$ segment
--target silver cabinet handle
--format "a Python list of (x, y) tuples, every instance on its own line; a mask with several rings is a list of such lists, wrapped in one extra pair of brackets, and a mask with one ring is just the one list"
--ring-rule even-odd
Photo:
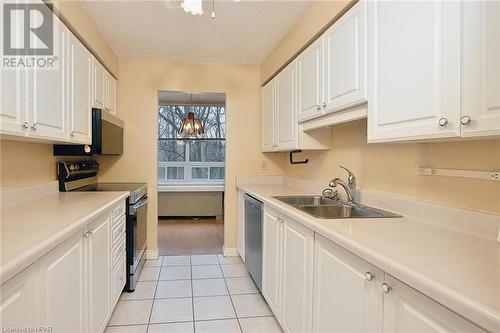
[(23, 125), (24, 128), (27, 129), (29, 128), (29, 124), (26, 120)]
[(384, 293), (386, 293), (386, 294), (390, 292), (392, 288), (386, 283), (382, 283), (382, 288)]
[(440, 118), (439, 121), (439, 126), (444, 127), (448, 124), (448, 119), (444, 117), (442, 118)]
[(94, 229), (93, 228), (89, 230), (90, 236), (93, 236)]
[(324, 102), (322, 106), (324, 107), (322, 108), (326, 108), (327, 106), (326, 102)]
[(33, 131), (36, 131), (37, 129), (37, 122), (36, 122), (32, 124), (31, 127)]
[(471, 120), (471, 117), (469, 116), (462, 116), (460, 120), (460, 121), (462, 125), (466, 125), (470, 124)]
[(319, 104), (316, 106), (317, 111), (318, 110), (322, 109), (321, 108)]
[(365, 275), (366, 280), (368, 281), (372, 281), (374, 277), (374, 275), (370, 272), (366, 272)]
[(83, 237), (88, 239), (90, 236), (90, 232), (88, 231), (84, 233), (83, 236)]

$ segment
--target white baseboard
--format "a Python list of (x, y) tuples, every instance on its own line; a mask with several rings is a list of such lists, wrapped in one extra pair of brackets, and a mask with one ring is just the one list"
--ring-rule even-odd
[(145, 253), (145, 258), (149, 260), (152, 259), (158, 259), (159, 255), (159, 249), (157, 248), (153, 250), (146, 250)]
[(223, 249), (223, 255), (227, 257), (232, 257), (239, 256), (239, 253), (237, 248), (228, 248), (224, 246)]

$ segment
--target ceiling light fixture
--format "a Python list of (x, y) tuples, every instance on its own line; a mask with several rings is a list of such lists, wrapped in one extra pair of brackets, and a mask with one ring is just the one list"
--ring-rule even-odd
[(190, 13), (193, 15), (202, 15), (203, 11), (202, 0), (183, 0), (180, 6), (185, 12)]
[[(203, 134), (204, 134), (204, 127), (200, 119), (195, 116), (194, 112), (188, 112), (187, 116), (183, 119), (180, 127), (178, 133), (184, 138), (195, 138)], [(191, 108), (193, 103), (193, 97), (191, 93)]]

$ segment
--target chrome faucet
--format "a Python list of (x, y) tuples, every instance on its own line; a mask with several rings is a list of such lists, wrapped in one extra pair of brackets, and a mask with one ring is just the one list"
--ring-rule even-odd
[(356, 203), (356, 179), (354, 175), (351, 171), (346, 168), (342, 166), (339, 167), (345, 170), (349, 173), (348, 177), (348, 181), (347, 183), (341, 179), (339, 178), (334, 178), (329, 184), (330, 187), (334, 188), (339, 185), (343, 187), (347, 195), (348, 202), (351, 203)]

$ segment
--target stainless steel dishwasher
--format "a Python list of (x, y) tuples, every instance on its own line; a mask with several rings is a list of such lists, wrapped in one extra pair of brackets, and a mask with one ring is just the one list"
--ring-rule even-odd
[(262, 202), (245, 193), (244, 198), (245, 235), (245, 263), (246, 267), (260, 291), (261, 290), (262, 282), (262, 218), (263, 214), (262, 210)]

